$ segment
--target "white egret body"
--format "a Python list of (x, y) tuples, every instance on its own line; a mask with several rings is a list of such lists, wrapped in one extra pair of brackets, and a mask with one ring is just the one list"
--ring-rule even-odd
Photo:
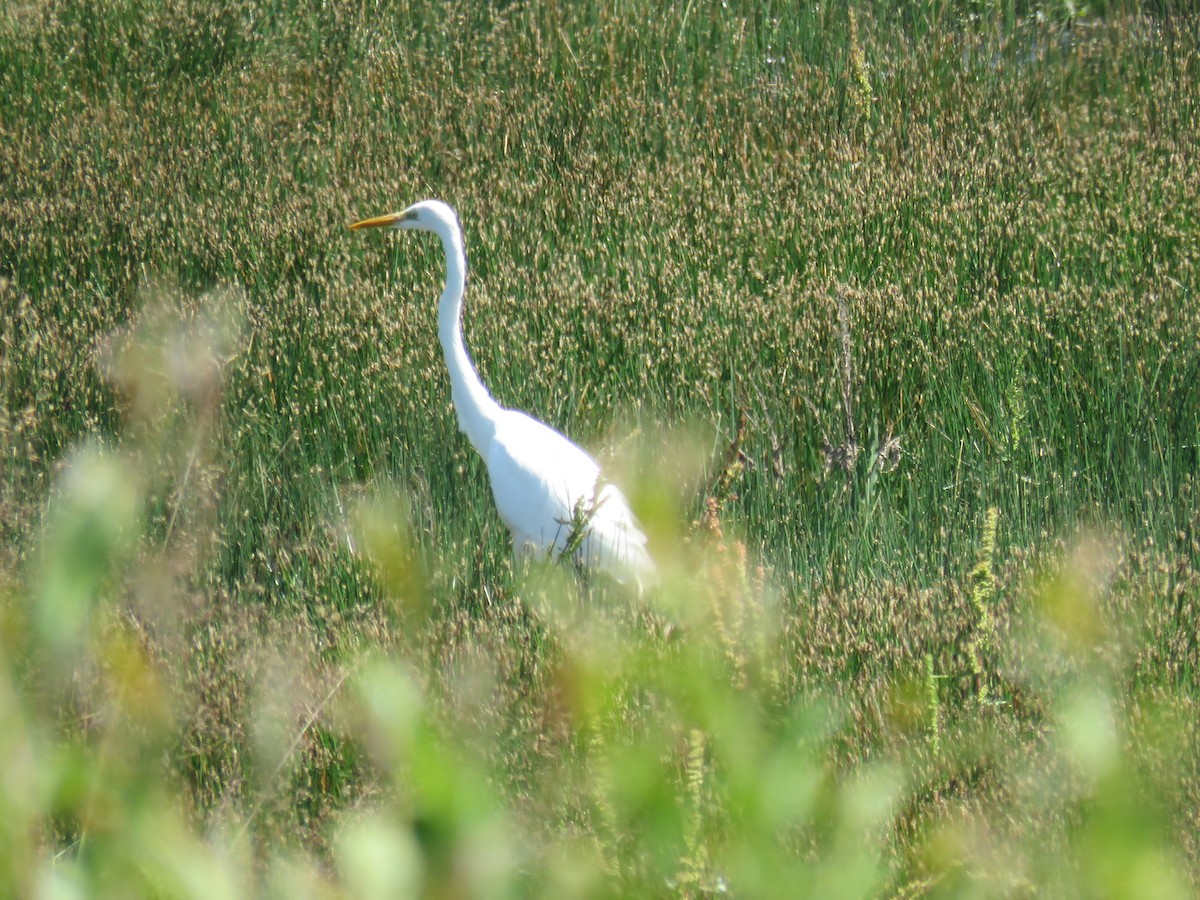
[(559, 557), (582, 521), (581, 536), (573, 558), (586, 567), (607, 572), (620, 581), (641, 585), (652, 576), (655, 567), (646, 550), (646, 538), (636, 524), (626, 499), (617, 486), (602, 482), (596, 461), (560, 432), (520, 411), (501, 408), (484, 386), (467, 352), (462, 335), (461, 319), (467, 272), (463, 233), (457, 214), (447, 203), (428, 199), (399, 212), (357, 222), (351, 228), (385, 227), (432, 232), (441, 238), (448, 272), (439, 305), (438, 330), (450, 377), (452, 399), (461, 429), (486, 463), (494, 499), (501, 518), (512, 534), (514, 551), (519, 560), (530, 554)]

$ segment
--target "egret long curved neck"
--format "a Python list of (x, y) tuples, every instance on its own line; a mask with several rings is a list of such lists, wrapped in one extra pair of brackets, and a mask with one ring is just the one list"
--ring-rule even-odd
[(447, 268), (446, 282), (439, 304), (438, 327), (439, 335), (450, 377), (452, 398), (458, 417), (460, 428), (480, 454), (485, 456), (494, 436), (496, 419), (501, 409), (483, 384), (467, 352), (463, 337), (461, 321), (467, 274), (467, 263), (461, 229), (455, 224), (438, 229), (445, 253)]

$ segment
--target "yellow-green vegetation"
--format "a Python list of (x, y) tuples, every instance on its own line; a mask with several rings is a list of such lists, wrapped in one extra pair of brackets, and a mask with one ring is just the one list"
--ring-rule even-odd
[[(983, 2), (622, 2), (33, 0), (0, 7), (0, 894), (17, 896), (1044, 896), (1183, 897), (1200, 892), (1200, 520), (1196, 492), (1200, 412), (1200, 62), (1197, 23), (1162, 5)], [(632, 497), (663, 576), (640, 598), (559, 565), (515, 572), (482, 466), (457, 431), (433, 322), (442, 261), (434, 242), (352, 236), (347, 223), (435, 195), (460, 209), (473, 268), (464, 329), (484, 379), (503, 403), (532, 412), (596, 452)]]

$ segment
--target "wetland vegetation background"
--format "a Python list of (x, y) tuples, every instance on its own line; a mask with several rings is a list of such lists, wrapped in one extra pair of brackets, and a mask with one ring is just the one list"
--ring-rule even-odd
[[(1200, 73), (1195, 19), (1169, 4), (962, 2), (579, 2), (34, 0), (0, 5), (0, 847), (0, 886), (18, 896), (78, 896), (1192, 896), (1200, 885), (1197, 512)], [(556, 566), (515, 572), (481, 464), (456, 429), (433, 323), (443, 261), (432, 239), (350, 234), (346, 224), (434, 195), (458, 206), (472, 265), (465, 334), (496, 398), (554, 424), (596, 453), (632, 496), (663, 570), (662, 585), (639, 599)]]

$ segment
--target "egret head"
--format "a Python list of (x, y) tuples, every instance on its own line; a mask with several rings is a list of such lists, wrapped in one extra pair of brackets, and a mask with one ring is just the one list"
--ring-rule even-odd
[(351, 230), (366, 228), (387, 227), (399, 229), (427, 231), (439, 234), (446, 234), (461, 230), (456, 213), (450, 206), (440, 200), (425, 200), (414, 204), (401, 212), (392, 213), (356, 222), (350, 226)]

